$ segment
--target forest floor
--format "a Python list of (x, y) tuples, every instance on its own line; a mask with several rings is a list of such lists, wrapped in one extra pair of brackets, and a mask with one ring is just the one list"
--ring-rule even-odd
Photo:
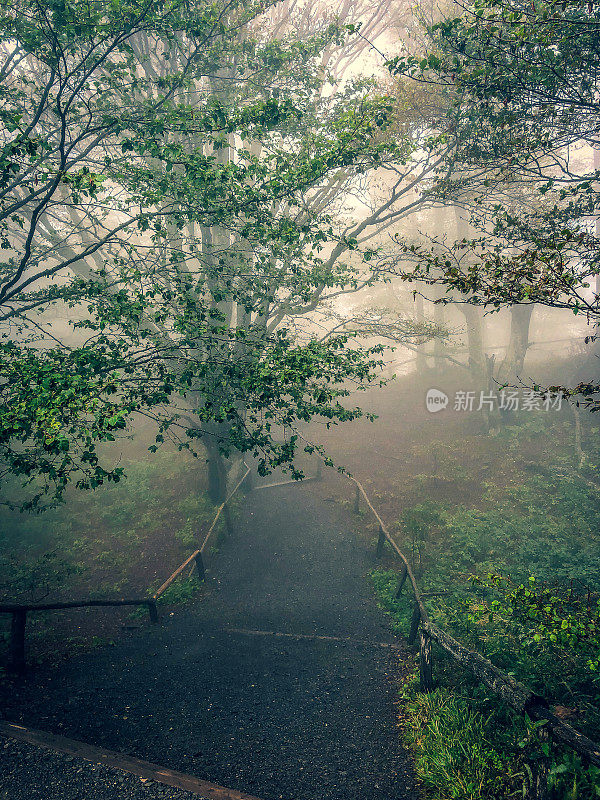
[[(374, 563), (368, 541), (349, 533), (351, 525), (347, 512), (319, 498), (308, 484), (263, 489), (252, 493), (242, 507), (233, 535), (224, 539), (201, 598), (171, 613), (161, 626), (134, 632), (108, 647), (66, 661), (60, 670), (38, 665), (23, 683), (6, 680), (2, 686), (2, 707), (9, 720), (149, 760), (267, 800), (347, 800), (414, 800), (418, 795), (408, 756), (401, 747), (397, 690), (409, 657), (391, 633), (383, 613), (377, 607), (365, 576)], [(61, 798), (47, 785), (47, 800)], [(86, 800), (97, 797), (89, 789)]]

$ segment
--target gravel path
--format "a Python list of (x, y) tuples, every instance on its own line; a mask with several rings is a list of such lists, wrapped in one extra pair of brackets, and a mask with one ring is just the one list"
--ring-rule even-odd
[(0, 761), (2, 768), (0, 779), (0, 800), (116, 800), (199, 800), (198, 795), (176, 789), (120, 771), (26, 743), (0, 737)]
[[(400, 746), (395, 699), (401, 652), (378, 643), (394, 641), (371, 595), (365, 576), (374, 559), (337, 518), (331, 507), (311, 493), (310, 486), (292, 486), (254, 491), (246, 501), (234, 535), (225, 541), (209, 572), (209, 597), (178, 611), (158, 628), (142, 630), (117, 644), (69, 662), (59, 674), (32, 674), (23, 685), (15, 684), (4, 700), (8, 719), (138, 757), (268, 800), (417, 800), (407, 758)], [(238, 629), (281, 632), (289, 634), (351, 637), (352, 642), (241, 634)]]

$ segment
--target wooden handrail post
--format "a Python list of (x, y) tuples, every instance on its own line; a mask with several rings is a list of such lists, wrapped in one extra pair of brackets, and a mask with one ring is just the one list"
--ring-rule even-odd
[(411, 620), (410, 629), (408, 637), (408, 642), (411, 646), (415, 642), (419, 626), (421, 619), (421, 613), (420, 608), (418, 602), (415, 601), (415, 603)]
[(395, 595), (395, 599), (397, 600), (400, 598), (408, 573), (407, 567), (403, 563), (403, 569), (397, 589)]
[(196, 570), (197, 576), (200, 581), (205, 581), (205, 570), (202, 553), (200, 550), (195, 557)]
[(19, 675), (24, 675), (26, 670), (25, 653), (25, 639), (26, 617), (27, 613), (25, 609), (19, 609), (12, 612), (10, 651), (10, 667), (11, 671)]
[(158, 611), (156, 601), (152, 599), (147, 604), (149, 613), (150, 621), (151, 623), (156, 624), (159, 622)]
[(431, 637), (422, 627), (420, 630), (420, 691), (425, 692), (430, 692), (433, 688), (432, 665), (432, 650)]
[(360, 510), (360, 492), (358, 484), (356, 487), (355, 501), (354, 504), (354, 514), (358, 514)]
[(385, 533), (382, 526), (380, 524), (379, 529), (379, 534), (376, 551), (376, 557), (379, 558), (383, 555), (386, 538)]

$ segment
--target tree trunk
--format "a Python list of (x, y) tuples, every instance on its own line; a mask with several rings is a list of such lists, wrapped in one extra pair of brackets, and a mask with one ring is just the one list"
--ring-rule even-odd
[(213, 503), (218, 504), (222, 503), (226, 497), (227, 485), (227, 474), (225, 462), (216, 444), (206, 442), (208, 457), (208, 493), (210, 498)]
[(504, 381), (521, 376), (526, 355), (529, 348), (529, 333), (534, 305), (515, 305), (510, 310), (511, 319), (509, 344), (499, 370), (498, 376), (499, 380)]
[(460, 311), (464, 315), (467, 328), (467, 334), (469, 367), (478, 380), (484, 381), (486, 376), (486, 362), (484, 349), (483, 326), (483, 317), (481, 309), (478, 307), (467, 303), (463, 303), (458, 306)]
[[(433, 345), (434, 361), (434, 366), (436, 370), (441, 370), (447, 362), (444, 357), (446, 353), (446, 346), (444, 340), (436, 335)], [(442, 329), (446, 325), (445, 312), (445, 306), (442, 304), (434, 304), (434, 324)], [(445, 296), (445, 292), (436, 287), (437, 290), (433, 299), (438, 299)]]
[[(468, 355), (469, 366), (476, 379), (484, 385), (486, 381), (486, 363), (484, 345), (483, 313), (480, 307), (465, 302), (458, 304), (458, 308), (464, 316), (467, 328)], [(468, 221), (462, 217), (460, 208), (454, 207), (455, 237), (458, 242), (470, 236)]]

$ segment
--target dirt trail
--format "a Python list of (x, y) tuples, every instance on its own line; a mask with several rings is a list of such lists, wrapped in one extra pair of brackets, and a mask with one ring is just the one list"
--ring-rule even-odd
[[(233, 536), (226, 539), (209, 572), (207, 596), (168, 617), (159, 628), (146, 629), (103, 649), (67, 663), (59, 674), (32, 673), (23, 685), (8, 686), (3, 701), (6, 718), (142, 758), (269, 800), (417, 800), (406, 754), (401, 749), (395, 702), (401, 651), (380, 645), (395, 642), (372, 598), (365, 576), (374, 559), (329, 505), (311, 492), (310, 485), (294, 485), (254, 491), (246, 500)], [(290, 636), (261, 635), (257, 632), (280, 632)], [(334, 639), (303, 638), (318, 635)]]

